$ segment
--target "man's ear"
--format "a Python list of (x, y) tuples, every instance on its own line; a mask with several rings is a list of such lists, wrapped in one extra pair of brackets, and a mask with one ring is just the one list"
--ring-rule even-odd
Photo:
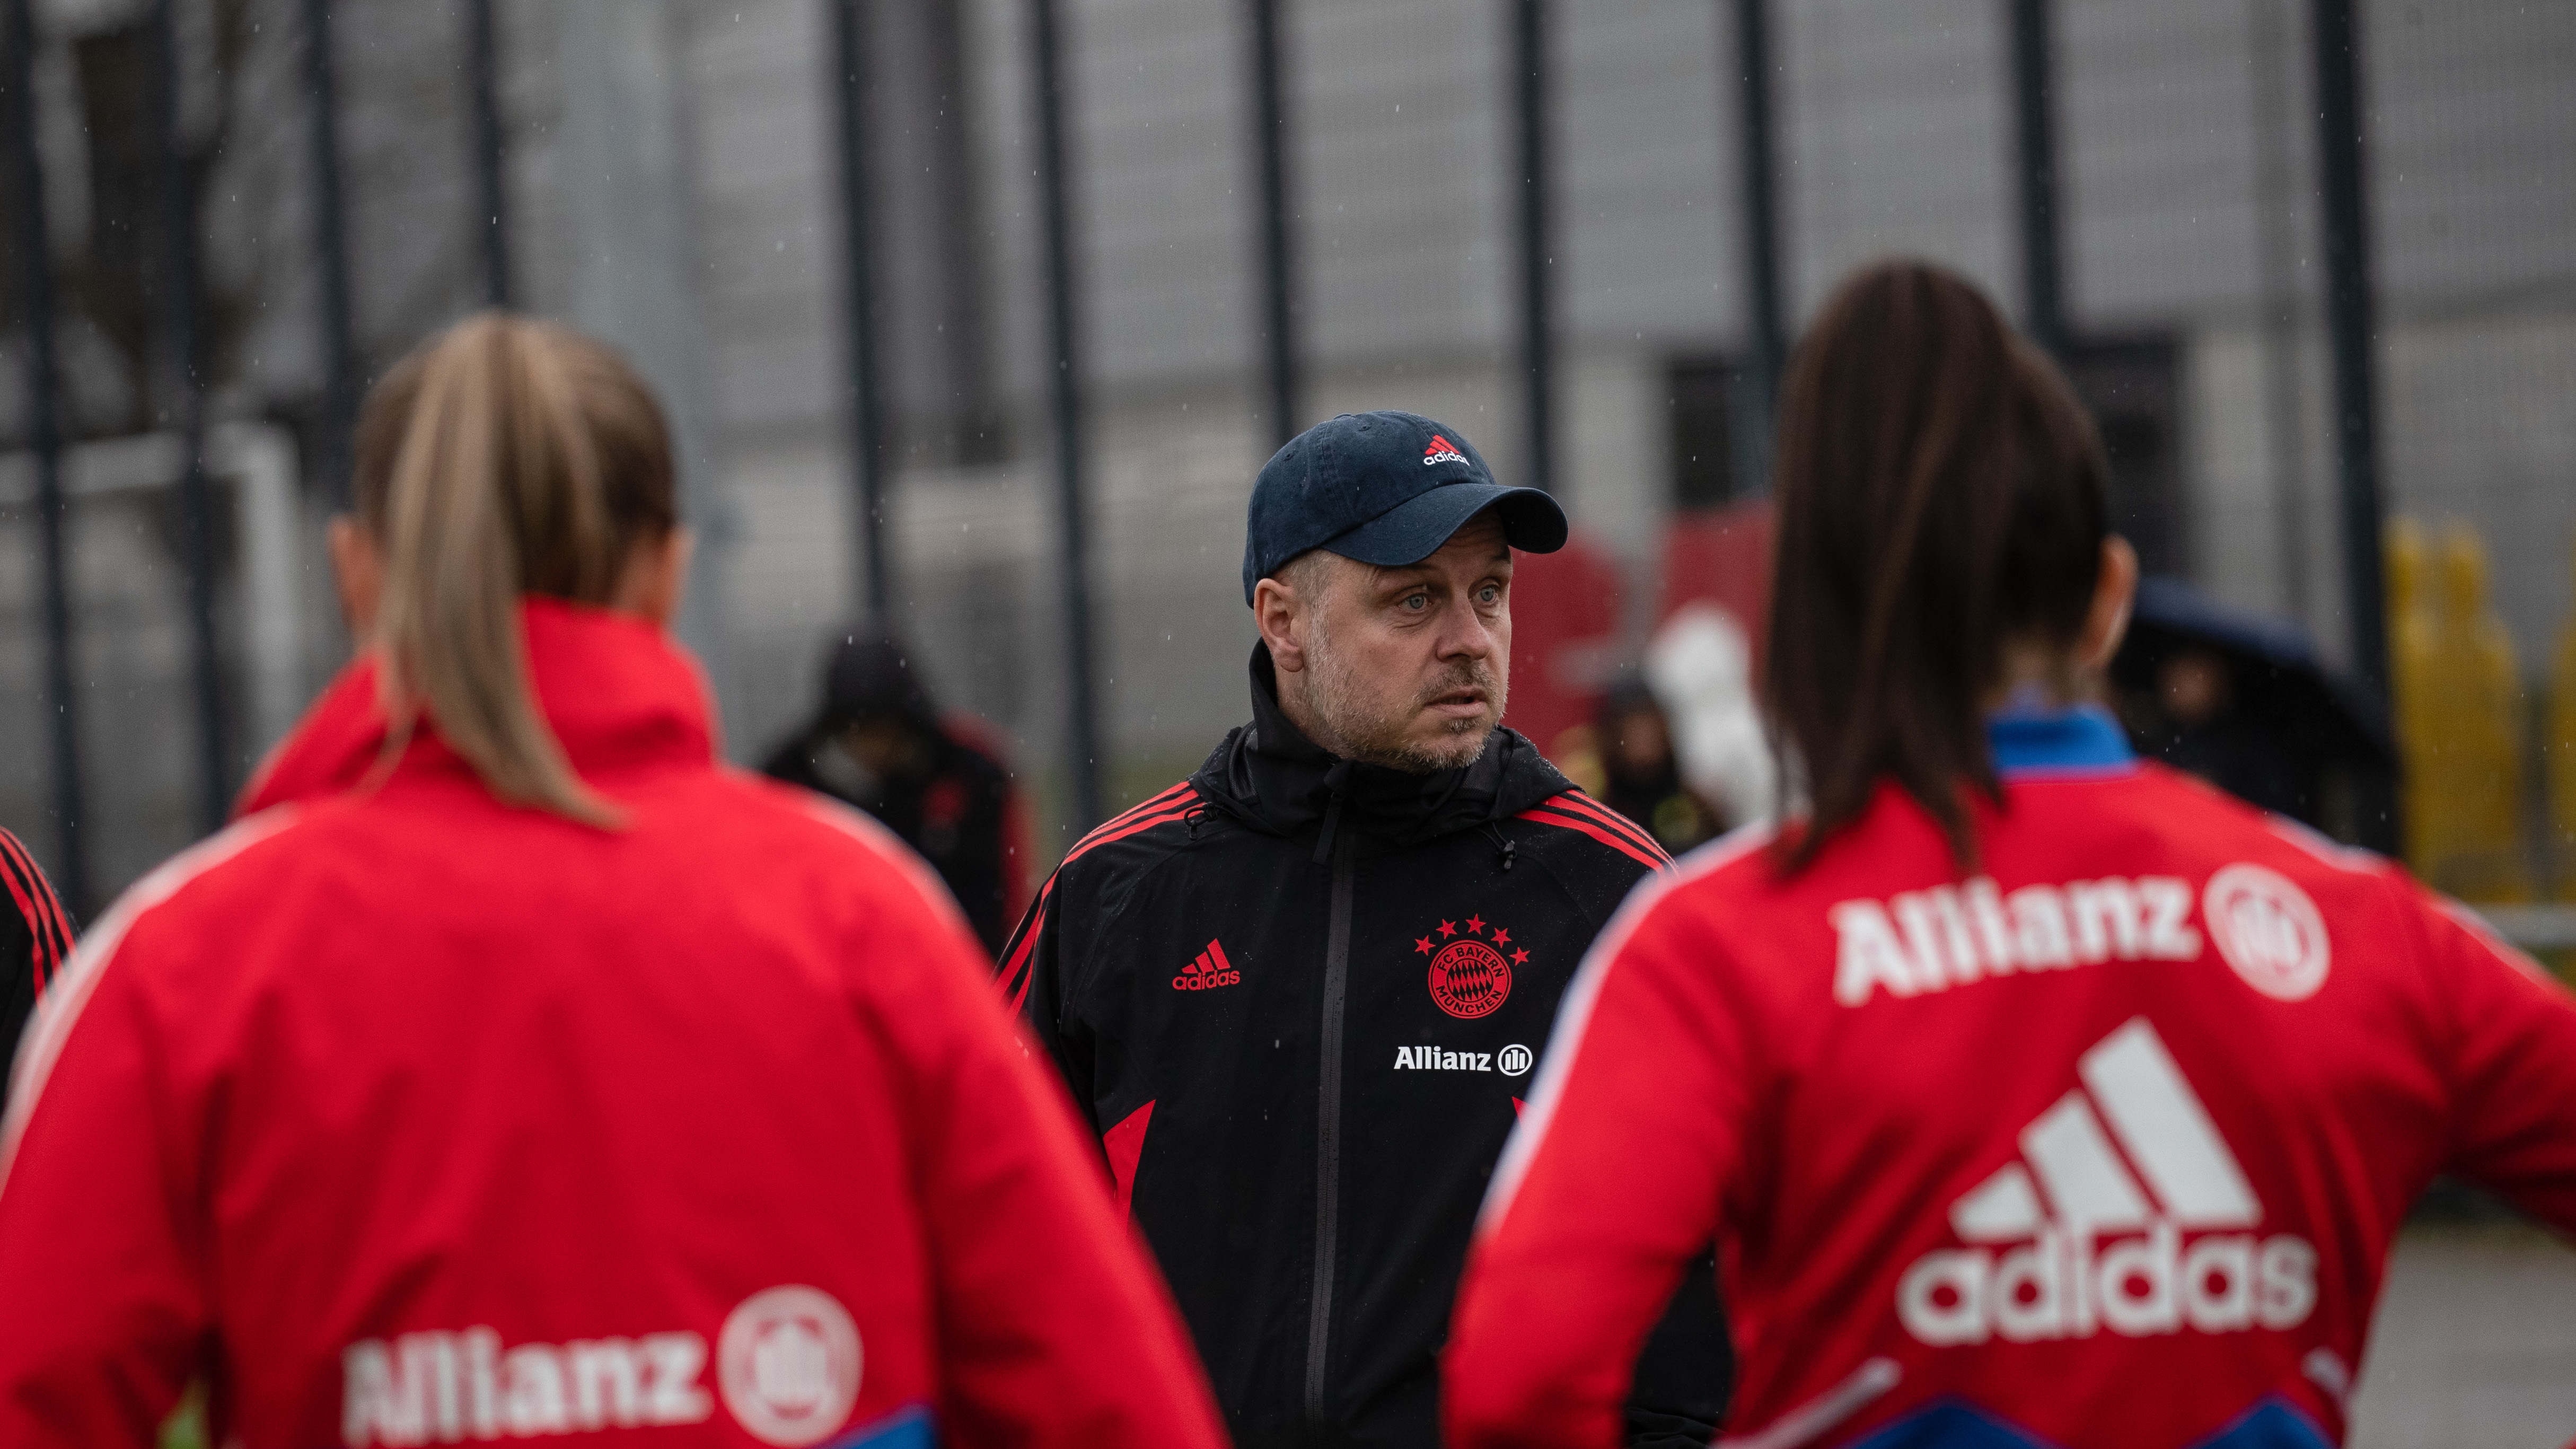
[(2079, 667), (2088, 671), (2106, 669), (2124, 639), (2133, 608), (2141, 568), (2134, 547), (2124, 537), (2114, 534), (2105, 537), (2096, 589), (2079, 644), (2077, 659)]
[(382, 555), (374, 538), (352, 514), (341, 513), (330, 518), (325, 536), (343, 620), (356, 647), (362, 650), (369, 645), (383, 582)]
[(1311, 601), (1300, 598), (1294, 586), (1275, 577), (1264, 577), (1256, 582), (1253, 604), (1257, 627), (1277, 669), (1291, 674), (1304, 671), (1306, 624), (1311, 612)]

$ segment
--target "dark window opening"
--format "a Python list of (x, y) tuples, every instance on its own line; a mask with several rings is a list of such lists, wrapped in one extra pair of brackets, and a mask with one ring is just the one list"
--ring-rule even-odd
[(2190, 565), (2189, 521), (2182, 485), (2177, 346), (2169, 336), (2086, 340), (2073, 345), (2065, 365), (2071, 383), (2096, 420), (2109, 463), (2109, 502), (2112, 528), (2131, 541), (2147, 574), (2187, 575)]
[(1734, 501), (1739, 495), (1733, 416), (1738, 371), (1730, 359), (1716, 356), (1677, 357), (1667, 365), (1668, 432), (1673, 478), (1673, 504), (1679, 510), (1709, 509)]

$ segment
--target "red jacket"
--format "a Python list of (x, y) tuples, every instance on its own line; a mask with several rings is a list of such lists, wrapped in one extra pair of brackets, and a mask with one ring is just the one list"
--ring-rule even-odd
[(2116, 762), (2086, 771), (2007, 772), (2004, 810), (1978, 809), (1982, 865), (1963, 879), (1927, 815), (1892, 787), (1803, 873), (1784, 878), (1759, 840), (1712, 844), (1631, 900), (1572, 988), (1515, 1142), (1499, 1166), (1447, 1348), (1448, 1415), (1454, 1449), (1614, 1444), (1625, 1368), (1685, 1262), (1715, 1232), (1743, 1360), (1730, 1444), (1767, 1446), (2076, 1444), (2098, 1449), (2338, 1443), (2393, 1233), (2429, 1177), (2447, 1171), (2490, 1188), (2560, 1230), (2576, 1230), (2576, 1012), (2565, 989), (2379, 858), (2338, 848), (2159, 767)]
[(628, 814), (615, 832), (498, 804), (451, 750), (425, 735), (379, 787), (347, 793), (377, 750), (351, 671), (263, 776), (316, 794), (254, 814), (143, 880), (96, 926), (39, 1013), (0, 1148), (0, 1445), (145, 1445), (191, 1375), (210, 1377), (214, 1438), (253, 1449), (494, 1441), (633, 1429), (636, 1443), (809, 1445), (876, 1425), (912, 1444), (926, 1410), (951, 1443), (1214, 1446), (1222, 1436), (1175, 1313), (1125, 1232), (1059, 1093), (1017, 1043), (955, 909), (915, 859), (854, 813), (716, 764), (703, 682), (663, 633), (631, 618), (538, 601), (525, 610), (531, 669), (547, 715), (579, 773)]

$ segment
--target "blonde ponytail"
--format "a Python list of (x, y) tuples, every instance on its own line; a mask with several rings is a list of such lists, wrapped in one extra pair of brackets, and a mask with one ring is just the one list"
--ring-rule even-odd
[(499, 798), (605, 827), (619, 819), (614, 808), (579, 779), (532, 699), (518, 607), (522, 594), (538, 593), (590, 604), (608, 603), (636, 546), (666, 536), (675, 521), (667, 431), (648, 391), (611, 352), (563, 329), (497, 313), (482, 312), (419, 348), (379, 386), (360, 425), (357, 487), (360, 521), (379, 545), (385, 571), (373, 629), (396, 750), (422, 713)]

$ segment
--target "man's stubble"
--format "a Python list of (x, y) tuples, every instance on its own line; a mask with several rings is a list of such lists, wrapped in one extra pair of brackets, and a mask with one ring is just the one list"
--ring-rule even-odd
[[(1376, 703), (1356, 668), (1333, 644), (1328, 613), (1318, 597), (1308, 643), (1309, 704), (1329, 738), (1315, 742), (1342, 757), (1417, 775), (1471, 765), (1480, 755), (1506, 704), (1506, 683), (1485, 660), (1459, 660), (1389, 709)], [(1492, 706), (1485, 717), (1448, 723), (1442, 738), (1429, 742), (1408, 738), (1409, 726), (1432, 698), (1465, 687), (1481, 688)]]

